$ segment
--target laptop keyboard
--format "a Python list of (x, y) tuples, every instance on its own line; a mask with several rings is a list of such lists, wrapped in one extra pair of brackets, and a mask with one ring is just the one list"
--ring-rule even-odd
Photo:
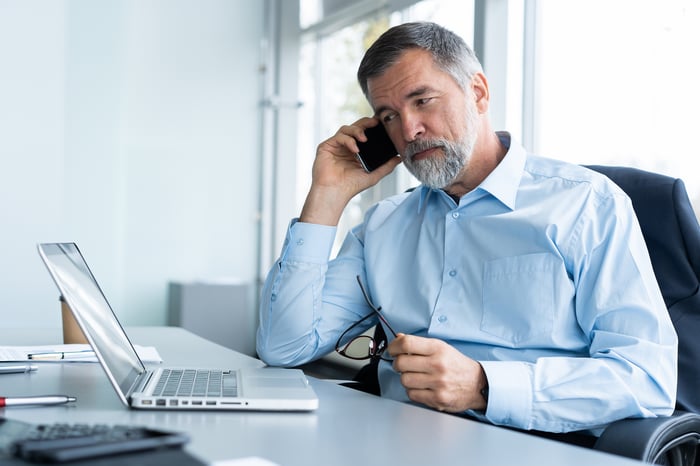
[(164, 369), (153, 393), (154, 396), (212, 397), (234, 397), (238, 396), (237, 378), (236, 373), (229, 370), (225, 371), (219, 370), (171, 369)]

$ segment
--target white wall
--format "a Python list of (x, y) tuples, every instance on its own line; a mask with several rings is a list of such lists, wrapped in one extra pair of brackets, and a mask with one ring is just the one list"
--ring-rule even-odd
[(3, 327), (58, 326), (60, 315), (56, 290), (35, 251), (37, 241), (77, 241), (121, 321), (128, 325), (165, 324), (168, 280), (233, 277), (253, 283), (256, 275), (261, 83), (259, 46), (263, 35), (264, 1), (253, 0), (0, 0), (0, 265), (0, 341)]

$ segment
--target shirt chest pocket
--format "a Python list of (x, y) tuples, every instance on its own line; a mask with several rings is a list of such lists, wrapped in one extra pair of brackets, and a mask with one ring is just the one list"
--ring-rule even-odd
[(496, 259), (485, 263), (483, 273), (483, 300), (481, 326), (483, 332), (501, 339), (503, 344), (510, 343), (514, 346), (529, 346), (548, 345), (551, 341), (557, 304), (556, 293), (569, 282), (563, 263), (558, 257), (547, 253), (540, 253)]

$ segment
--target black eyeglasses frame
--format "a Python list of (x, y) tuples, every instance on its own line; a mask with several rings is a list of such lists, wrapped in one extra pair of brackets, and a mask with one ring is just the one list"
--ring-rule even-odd
[[(345, 330), (338, 339), (335, 346), (335, 351), (339, 354), (350, 359), (357, 360), (362, 360), (379, 358), (386, 361), (393, 361), (390, 359), (384, 358), (381, 356), (386, 348), (386, 338), (379, 341), (368, 335), (360, 335), (353, 338), (341, 347), (341, 342), (350, 331), (375, 314), (391, 333), (395, 338), (397, 334), (381, 312), (381, 306), (377, 307), (370, 298), (358, 274), (356, 278), (362, 292), (364, 298), (367, 304), (372, 310), (372, 312), (360, 319)], [(368, 346), (367, 355), (355, 356), (348, 352), (349, 347), (361, 340), (367, 340)]]

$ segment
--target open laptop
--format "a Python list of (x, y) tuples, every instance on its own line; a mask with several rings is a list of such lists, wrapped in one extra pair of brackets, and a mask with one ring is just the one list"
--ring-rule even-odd
[(38, 245), (38, 251), (48, 270), (88, 341), (122, 402), (131, 408), (152, 409), (260, 410), (285, 411), (310, 411), (318, 408), (318, 399), (303, 372), (297, 369), (267, 368), (245, 368), (216, 370), (196, 368), (171, 368), (161, 367), (154, 370), (147, 369), (139, 357), (75, 243), (47, 243)]

